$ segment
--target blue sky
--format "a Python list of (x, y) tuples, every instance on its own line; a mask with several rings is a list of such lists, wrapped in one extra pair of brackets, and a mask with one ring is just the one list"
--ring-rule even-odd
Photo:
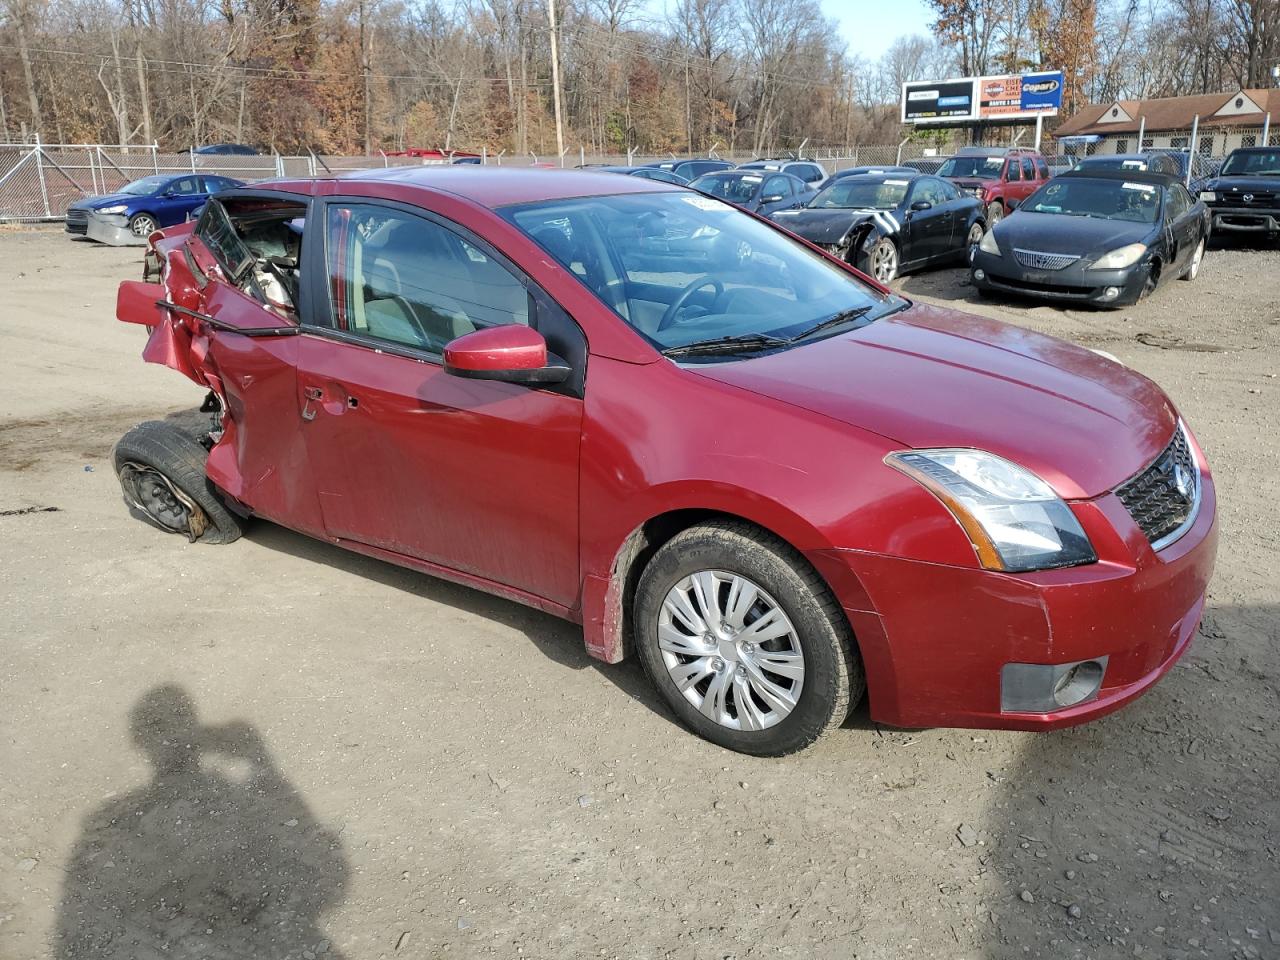
[[(927, 34), (934, 16), (922, 0), (820, 0), (824, 12), (831, 19), (837, 22), (841, 37), (845, 42), (851, 54), (860, 55), (871, 61), (877, 60), (885, 49), (899, 36), (914, 34)], [(670, 5), (669, 0), (646, 0), (645, 7), (650, 18), (659, 19)]]
[(842, 37), (852, 54), (859, 54), (872, 61), (878, 59), (883, 50), (897, 37), (914, 33), (927, 34), (933, 15), (921, 0), (821, 0), (827, 16), (838, 21)]

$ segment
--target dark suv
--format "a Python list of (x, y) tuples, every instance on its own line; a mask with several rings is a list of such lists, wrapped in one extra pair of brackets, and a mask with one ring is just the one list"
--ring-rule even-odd
[(1044, 157), (1037, 151), (1019, 148), (965, 147), (943, 164), (936, 173), (957, 185), (963, 191), (983, 201), (988, 230), (1048, 180), (1051, 175)]
[(1206, 204), (1211, 214), (1213, 231), (1261, 235), (1271, 242), (1280, 238), (1280, 147), (1237, 149), (1228, 155), (1216, 176), (1209, 178), (1203, 185), (1199, 196)]

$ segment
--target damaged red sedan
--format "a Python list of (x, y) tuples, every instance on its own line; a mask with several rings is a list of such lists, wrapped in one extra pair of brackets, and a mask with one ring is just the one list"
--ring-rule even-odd
[(674, 713), (696, 733), (733, 750), (772, 756), (798, 750), (839, 724), (866, 692), (872, 719), (893, 725), (1051, 729), (1099, 717), (1137, 697), (1162, 677), (1188, 647), (1201, 616), (1216, 546), (1215, 491), (1202, 451), (1168, 397), (1149, 379), (1096, 353), (1013, 326), (912, 303), (773, 225), (705, 196), (655, 182), (590, 173), (416, 167), (337, 179), (276, 182), (219, 194), (197, 221), (152, 236), (145, 281), (122, 284), (117, 317), (151, 328), (143, 358), (177, 369), (208, 392), (201, 417), (141, 424), (118, 442), (114, 457), (128, 503), (157, 525), (200, 541), (229, 542), (256, 516), (344, 547), (519, 601), (582, 624), (589, 654), (612, 664), (634, 653)]

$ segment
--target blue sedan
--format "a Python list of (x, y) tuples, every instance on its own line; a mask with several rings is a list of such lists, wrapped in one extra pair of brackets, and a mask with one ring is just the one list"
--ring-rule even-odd
[[(242, 186), (242, 182), (228, 177), (197, 174), (162, 174), (142, 178), (126, 185), (113, 194), (85, 198), (70, 205), (66, 212), (66, 232), (75, 235), (106, 233), (117, 234), (125, 240), (130, 237), (144, 241), (155, 229), (183, 222), (191, 212), (203, 205), (211, 194), (234, 187)], [(91, 216), (96, 230), (89, 230)]]

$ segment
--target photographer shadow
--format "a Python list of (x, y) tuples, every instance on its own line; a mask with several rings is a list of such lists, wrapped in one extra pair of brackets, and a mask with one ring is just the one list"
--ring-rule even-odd
[(52, 954), (60, 960), (150, 960), (154, 958), (279, 958), (304, 955), (342, 960), (319, 926), (322, 915), (342, 902), (350, 873), (338, 836), (318, 822), (298, 792), (280, 772), (255, 729), (247, 723), (200, 727), (191, 697), (177, 685), (152, 688), (135, 706), (130, 717), (133, 740), (152, 765), (152, 779), (142, 787), (111, 799), (87, 817), (67, 869)]

